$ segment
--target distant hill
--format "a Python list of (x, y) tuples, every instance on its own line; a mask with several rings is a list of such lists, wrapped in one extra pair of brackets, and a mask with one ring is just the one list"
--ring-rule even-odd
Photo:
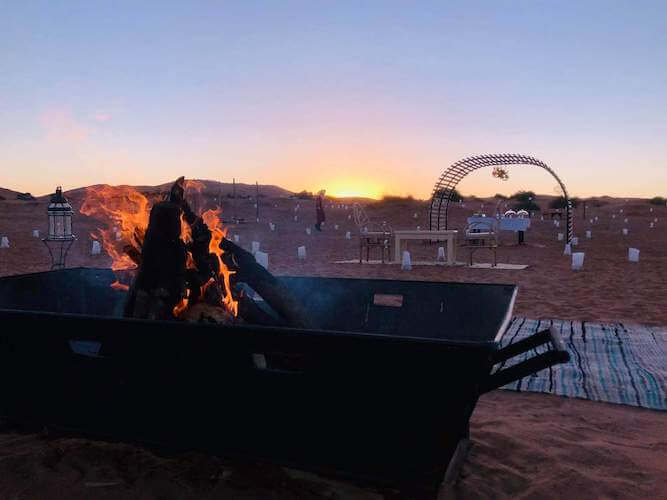
[[(224, 183), (210, 180), (188, 179), (203, 183), (204, 187), (202, 194), (206, 196), (217, 196), (221, 195), (225, 197), (232, 194), (234, 190), (232, 183)], [(259, 185), (259, 191), (260, 197), (275, 198), (287, 198), (294, 193), (274, 185)], [(152, 186), (141, 185), (132, 187), (143, 193), (149, 194), (166, 193), (174, 182), (169, 182), (163, 184)], [(237, 183), (235, 189), (238, 197), (255, 196), (257, 187), (253, 184), (247, 184)], [(95, 185), (67, 190), (64, 194), (69, 198), (76, 199), (82, 197), (88, 187), (100, 187), (104, 184)], [(39, 197), (40, 200), (47, 200), (51, 194)], [(16, 192), (11, 198), (16, 199)]]
[[(0, 201), (4, 201), (17, 200), (19, 195), (24, 195), (24, 193), (22, 193), (4, 188), (0, 188)], [(27, 201), (30, 201), (29, 197)]]

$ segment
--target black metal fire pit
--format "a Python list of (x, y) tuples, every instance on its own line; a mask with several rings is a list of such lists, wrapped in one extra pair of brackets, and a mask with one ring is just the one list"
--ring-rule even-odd
[[(526, 375), (569, 359), (556, 332), (547, 330), (502, 350), (498, 346), (509, 322), (517, 290), (516, 286), (380, 280), (280, 277), (303, 302), (320, 329), (316, 330), (145, 321), (119, 318), (125, 293), (111, 289), (112, 271), (96, 269), (70, 269), (0, 279), (0, 414), (14, 421), (49, 426), (91, 436), (144, 443), (182, 450), (199, 450), (221, 455), (259, 458), (376, 482), (437, 488), (448, 468), (451, 476), (457, 449), (468, 436), (469, 419), (480, 395)], [(495, 364), (544, 344), (550, 349), (509, 369), (492, 372)]]

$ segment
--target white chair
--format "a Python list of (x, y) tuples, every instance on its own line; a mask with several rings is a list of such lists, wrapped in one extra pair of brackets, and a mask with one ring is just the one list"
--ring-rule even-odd
[(466, 228), (464, 234), (464, 246), (469, 249), (469, 257), (470, 267), (473, 263), (473, 253), (479, 249), (490, 249), (493, 253), (493, 266), (497, 266), (498, 230), (498, 221), (494, 218), (489, 217), (487, 221), (476, 221), (469, 224)]
[(385, 251), (388, 259), (390, 256), (390, 243), (393, 238), (393, 233), (391, 227), (385, 223), (380, 224), (371, 221), (363, 209), (359, 204), (353, 204), (353, 216), (358, 229), (360, 248), (360, 257), (359, 262), (362, 263), (363, 253), (363, 249), (366, 248), (366, 260), (369, 261), (370, 257), (370, 249), (373, 247), (379, 248), (381, 252), (381, 261), (385, 263)]

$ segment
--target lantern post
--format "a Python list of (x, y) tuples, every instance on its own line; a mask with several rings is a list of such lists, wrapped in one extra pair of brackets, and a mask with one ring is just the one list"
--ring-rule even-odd
[(48, 216), (48, 236), (41, 240), (49, 251), (51, 258), (51, 270), (64, 268), (67, 255), (76, 238), (72, 231), (72, 222), (73, 210), (67, 199), (62, 193), (62, 189), (59, 185), (54, 193), (51, 197), (47, 212)]

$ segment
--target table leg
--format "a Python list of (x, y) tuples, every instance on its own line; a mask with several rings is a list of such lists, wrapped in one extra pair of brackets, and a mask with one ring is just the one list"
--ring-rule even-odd
[(394, 245), (394, 262), (396, 263), (400, 263), (401, 261), (401, 239), (400, 237), (395, 235), (394, 238), (395, 238)]
[(447, 238), (447, 261), (448, 265), (455, 265), (456, 260), (456, 256), (455, 254), (456, 250), (455, 239), (453, 235), (452, 235)]

